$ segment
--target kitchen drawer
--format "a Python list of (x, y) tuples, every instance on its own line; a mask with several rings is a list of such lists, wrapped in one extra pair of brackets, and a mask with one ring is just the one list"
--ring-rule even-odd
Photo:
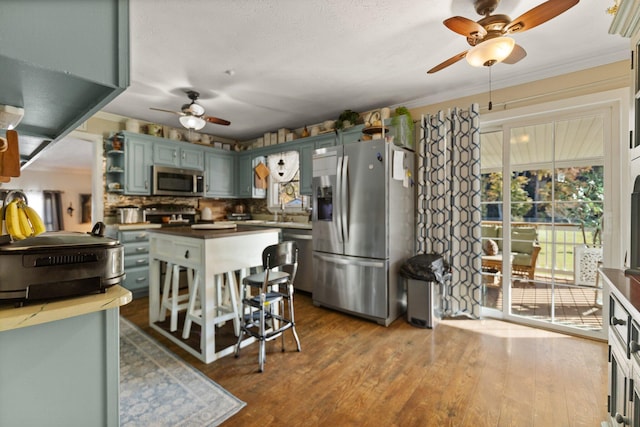
[(149, 235), (148, 231), (144, 230), (130, 230), (126, 231), (119, 231), (119, 239), (122, 244), (133, 242), (148, 241)]
[(130, 255), (124, 257), (124, 267), (128, 275), (128, 268), (140, 267), (149, 265), (149, 259), (148, 254), (142, 254), (138, 255)]
[(187, 241), (176, 240), (176, 238), (160, 237), (154, 236), (151, 241), (154, 253), (156, 253), (164, 260), (173, 262), (185, 267), (189, 266), (198, 267), (203, 264), (202, 245), (198, 244), (194, 244)]
[(124, 281), (123, 286), (129, 290), (134, 291), (143, 290), (148, 291), (149, 281), (149, 270), (147, 266), (143, 266), (145, 267), (126, 269), (126, 276)]
[[(202, 249), (200, 245), (194, 245), (186, 243), (180, 242), (176, 242), (174, 245), (174, 253), (183, 258), (185, 262), (199, 264), (201, 263), (202, 255)], [(185, 263), (180, 265), (186, 265)]]
[(629, 340), (628, 350), (629, 356), (634, 360), (638, 367), (640, 367), (640, 324), (634, 320), (632, 320), (631, 323), (630, 342)]
[(148, 240), (144, 242), (130, 243), (124, 244), (124, 255), (127, 256), (131, 255), (148, 254), (149, 250), (149, 245)]
[(628, 348), (630, 333), (630, 328), (631, 318), (627, 310), (622, 305), (615, 296), (611, 295), (610, 298), (610, 316), (609, 323), (614, 336), (618, 339), (627, 353), (627, 358), (629, 358), (629, 352)]

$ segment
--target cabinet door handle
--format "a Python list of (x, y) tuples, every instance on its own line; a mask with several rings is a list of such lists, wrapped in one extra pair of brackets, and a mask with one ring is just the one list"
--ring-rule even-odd
[(143, 264), (147, 263), (147, 259), (139, 259), (135, 262), (138, 264)]
[(629, 344), (629, 349), (630, 353), (635, 353), (639, 351), (640, 351), (640, 344), (639, 344), (635, 341), (631, 341)]
[(627, 417), (622, 416), (620, 413), (616, 413), (615, 415), (615, 419), (618, 424), (630, 425), (630, 419)]
[(189, 257), (189, 250), (186, 250), (185, 253), (184, 257), (186, 258), (184, 259), (188, 259)]
[(140, 277), (136, 279), (136, 282), (142, 282), (146, 281), (146, 277)]
[(612, 316), (611, 319), (611, 325), (626, 325), (626, 321), (623, 319), (619, 319), (614, 316)]
[(148, 180), (145, 180), (144, 188), (146, 189), (149, 188), (148, 185)]
[(135, 249), (137, 250), (135, 251), (140, 252), (144, 252), (146, 251), (146, 247), (139, 247)]

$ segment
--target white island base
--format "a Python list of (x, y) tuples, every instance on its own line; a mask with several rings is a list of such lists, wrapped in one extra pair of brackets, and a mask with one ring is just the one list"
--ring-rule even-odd
[[(215, 276), (262, 266), (262, 253), (265, 247), (278, 243), (280, 230), (276, 228), (248, 227), (235, 230), (204, 230), (187, 227), (153, 229), (150, 233), (150, 254), (149, 323), (152, 328), (205, 363), (210, 363), (221, 357), (231, 354), (234, 350), (234, 343), (216, 351), (216, 321), (217, 309)], [(161, 312), (161, 289), (160, 266), (162, 262), (190, 269), (203, 287), (201, 295), (202, 324), (200, 328), (200, 337), (199, 345), (190, 345), (187, 340), (181, 338), (182, 328), (172, 333), (158, 323), (165, 319)], [(243, 346), (249, 344), (252, 340), (245, 340)]]

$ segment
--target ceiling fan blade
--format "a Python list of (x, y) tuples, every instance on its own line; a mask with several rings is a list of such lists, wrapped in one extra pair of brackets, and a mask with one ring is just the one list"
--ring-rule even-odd
[(483, 38), (487, 33), (486, 29), (481, 25), (476, 22), (464, 17), (458, 16), (454, 16), (443, 21), (444, 25), (451, 30), (463, 36), (468, 37)]
[(207, 121), (207, 122), (226, 126), (230, 125), (230, 122), (226, 120), (220, 118), (209, 116), (203, 116), (202, 118)]
[(171, 110), (162, 109), (151, 107), (149, 108), (152, 110), (164, 112), (175, 114), (181, 116), (186, 115), (182, 112), (179, 112)]
[(431, 74), (441, 70), (457, 62), (465, 57), (468, 51), (464, 51), (464, 52), (458, 54), (446, 60), (438, 65), (426, 72), (429, 74)]
[(515, 44), (513, 49), (510, 55), (502, 61), (503, 63), (510, 64), (514, 64), (518, 62), (524, 58), (527, 54), (524, 48), (517, 44)]
[(505, 29), (504, 32), (507, 33), (522, 32), (533, 28), (559, 15), (579, 3), (579, 0), (549, 0), (531, 9), (512, 21)]

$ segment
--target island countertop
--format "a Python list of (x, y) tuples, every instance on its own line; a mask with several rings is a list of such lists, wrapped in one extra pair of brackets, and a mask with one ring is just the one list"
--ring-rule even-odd
[(106, 289), (105, 293), (101, 293), (58, 300), (39, 302), (31, 302), (24, 306), (16, 308), (12, 305), (0, 305), (0, 332), (36, 325), (118, 307), (128, 304), (133, 299), (130, 291), (116, 284)]
[(171, 227), (147, 230), (152, 233), (164, 234), (201, 239), (211, 239), (236, 236), (267, 233), (280, 230), (280, 228), (271, 227), (247, 226), (243, 226), (239, 228), (219, 229), (194, 229), (189, 226), (183, 226), (179, 227)]

